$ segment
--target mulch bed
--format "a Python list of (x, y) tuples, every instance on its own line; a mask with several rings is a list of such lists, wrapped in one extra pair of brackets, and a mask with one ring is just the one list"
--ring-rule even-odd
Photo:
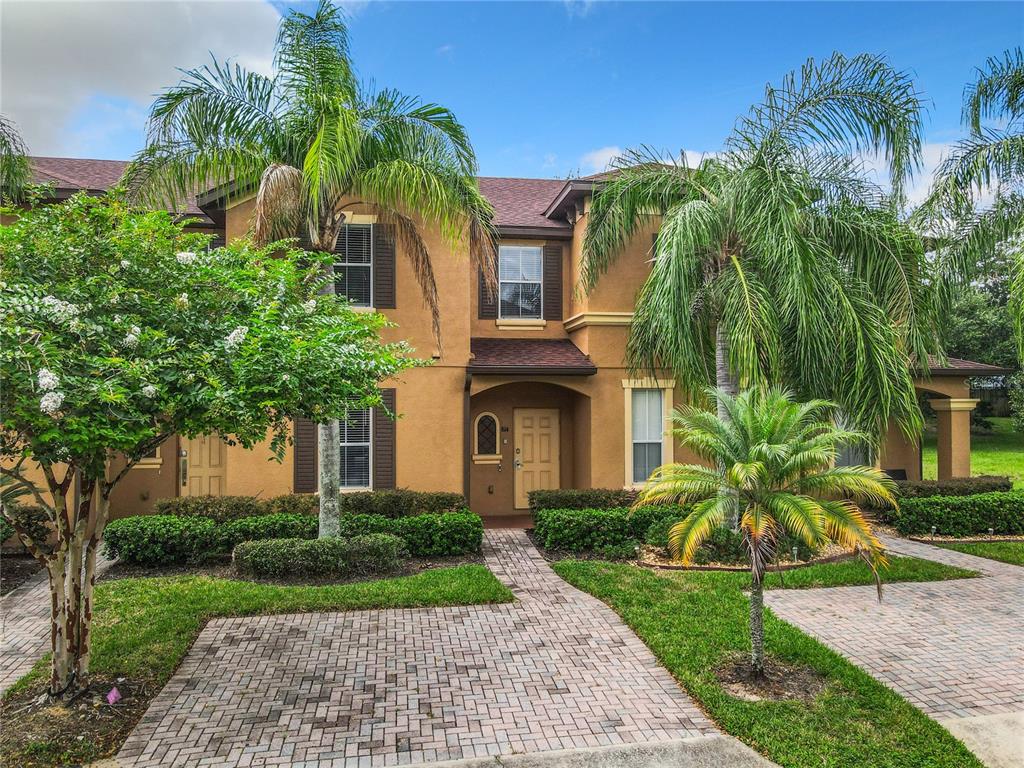
[[(645, 545), (642, 549), (641, 558), (637, 561), (638, 565), (655, 570), (715, 571), (734, 572), (749, 572), (750, 564), (708, 562), (702, 564), (682, 565), (663, 550)], [(856, 553), (845, 550), (839, 547), (829, 546), (812, 559), (794, 561), (788, 557), (783, 557), (768, 566), (768, 572), (786, 571), (814, 565), (839, 562), (856, 558)]]
[(11, 554), (3, 553), (0, 557), (0, 596), (7, 594), (23, 584), (32, 576), (42, 568), (41, 564), (31, 555), (23, 554)]
[(770, 656), (765, 657), (765, 676), (756, 678), (752, 673), (749, 655), (736, 653), (729, 656), (714, 672), (726, 692), (733, 697), (752, 702), (767, 700), (774, 701), (797, 701), (805, 703), (812, 703), (827, 684), (827, 679), (813, 669), (805, 666), (787, 664)]
[[(49, 705), (41, 695), (46, 686), (45, 678), (20, 693), (5, 698), (0, 715), (4, 724), (0, 747), (0, 766), (39, 768), (57, 765), (80, 765), (113, 753), (142, 716), (158, 690), (156, 685), (122, 679), (94, 678), (89, 690), (65, 706)], [(107, 695), (115, 686), (122, 698), (114, 704), (107, 703)]]
[[(263, 579), (239, 573), (235, 570), (229, 558), (193, 564), (158, 566), (142, 566), (115, 562), (102, 576), (100, 580), (130, 578), (167, 577), (189, 575), (197, 575), (239, 581), (290, 586), (322, 586), (343, 584), (385, 578), (380, 575), (358, 575), (343, 579), (328, 577), (297, 577), (273, 579)], [(412, 558), (406, 561), (401, 569), (386, 577), (413, 575), (428, 570), (453, 567), (469, 564), (481, 564), (485, 561), (480, 553), (453, 557), (429, 558)]]

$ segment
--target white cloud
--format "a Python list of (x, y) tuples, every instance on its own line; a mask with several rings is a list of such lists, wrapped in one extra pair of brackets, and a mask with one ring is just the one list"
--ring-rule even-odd
[[(220, 59), (230, 58), (242, 65), (267, 74), (271, 69), (273, 43), (280, 16), (271, 5), (255, 0), (225, 1), (182, 0), (124, 1), (108, 0), (37, 2), (3, 0), (0, 33), (0, 111), (18, 125), (33, 155), (89, 154), (110, 151), (124, 154), (140, 147), (144, 138), (144, 116), (155, 94), (180, 79), (176, 67), (193, 67), (210, 62), (210, 50)], [(103, 138), (109, 133), (124, 136), (115, 149)], [(135, 146), (124, 147), (136, 135)], [(84, 109), (92, 110), (83, 122)]]
[(455, 49), (453, 44), (447, 43), (440, 46), (436, 49), (436, 54), (440, 56), (445, 56), (450, 57), (453, 53)]
[(599, 172), (606, 170), (614, 159), (622, 155), (623, 151), (619, 146), (606, 146), (588, 152), (581, 157), (579, 161), (582, 169), (592, 173)]
[(586, 17), (591, 11), (596, 0), (563, 0), (563, 5), (569, 18), (580, 17)]

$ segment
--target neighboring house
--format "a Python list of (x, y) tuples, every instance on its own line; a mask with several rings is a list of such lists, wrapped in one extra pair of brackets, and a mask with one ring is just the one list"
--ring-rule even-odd
[[(624, 353), (636, 294), (648, 272), (653, 229), (640, 233), (589, 296), (576, 291), (590, 198), (599, 179), (551, 180), (483, 177), (479, 187), (494, 206), (500, 235), (499, 292), (491, 296), (465, 253), (452, 252), (434, 229), (424, 229), (440, 294), (442, 347), (438, 349), (416, 279), (386, 227), (376, 222), (371, 206), (352, 204), (336, 249), (337, 288), (357, 305), (382, 311), (397, 325), (384, 333), (389, 339), (404, 338), (433, 363), (384, 384), (386, 404), (401, 416), (395, 422), (379, 412), (356, 413), (342, 429), (342, 483), (348, 489), (387, 488), (464, 491), (473, 510), (492, 519), (524, 513), (532, 488), (637, 486), (659, 463), (690, 458), (665, 430), (670, 411), (686, 397), (669, 376), (635, 378), (625, 368)], [(147, 511), (155, 498), (206, 493), (268, 496), (317, 490), (316, 428), (302, 421), (295, 428), (295, 445), (280, 464), (269, 460), (269, 451), (247, 451), (212, 438), (170, 440), (129, 474), (113, 499), (114, 515)], [(938, 415), (939, 477), (970, 475), (970, 413), (977, 401), (970, 398), (968, 377), (1003, 373), (1000, 369), (953, 359), (918, 382)], [(57, 199), (83, 188), (97, 193), (116, 183), (125, 164), (112, 161), (34, 158), (37, 180), (53, 182)], [(184, 213), (197, 217), (196, 227), (230, 240), (246, 233), (253, 206), (251, 198), (229, 201), (214, 191), (200, 196)], [(879, 459), (880, 467), (900, 477), (920, 478), (919, 440), (908, 440), (893, 427)]]

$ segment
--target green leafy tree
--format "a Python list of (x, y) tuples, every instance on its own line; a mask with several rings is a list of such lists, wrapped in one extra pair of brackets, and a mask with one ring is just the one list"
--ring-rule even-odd
[(270, 437), (271, 458), (283, 456), (292, 418), (343, 419), (350, 409), (381, 405), (378, 384), (414, 364), (405, 345), (379, 342), (382, 315), (356, 312), (336, 297), (318, 294), (324, 280), (319, 261), (276, 243), (260, 249), (241, 239), (224, 249), (207, 250), (209, 236), (189, 233), (166, 212), (138, 212), (117, 199), (79, 195), (60, 205), (3, 211), (18, 217), (0, 228), (0, 468), (12, 487), (31, 494), (39, 508), (37, 516), (17, 514), (4, 503), (3, 513), (31, 554), (47, 568), (51, 590), (53, 655), (49, 694), (55, 699), (70, 697), (87, 685), (94, 571), (113, 490), (138, 461), (173, 435), (219, 434), (228, 443), (251, 448)]
[(937, 170), (929, 196), (911, 217), (915, 226), (933, 237), (942, 286), (951, 293), (961, 292), (965, 283), (977, 277), (1003, 250), (1013, 255), (1009, 305), (1016, 332), (1019, 358), (1024, 360), (1024, 52), (1018, 46), (988, 60), (965, 90), (963, 120), (969, 134), (956, 143)]
[(700, 394), (711, 383), (730, 393), (749, 386), (781, 383), (808, 397), (826, 397), (839, 403), (847, 423), (879, 439), (890, 419), (896, 419), (909, 433), (919, 428), (921, 419), (910, 369), (937, 350), (937, 308), (921, 240), (896, 217), (893, 204), (867, 176), (860, 156), (876, 152), (885, 158), (897, 197), (920, 155), (921, 101), (908, 75), (894, 70), (883, 58), (866, 55), (847, 58), (837, 53), (825, 61), (808, 60), (801, 70), (766, 88), (764, 100), (738, 121), (721, 154), (704, 157), (695, 167), (644, 149), (625, 154), (595, 194), (589, 213), (584, 246), (583, 287), (589, 291), (641, 229), (660, 222), (649, 276), (638, 295), (627, 351), (631, 366), (641, 369), (669, 368), (687, 391)]
[[(391, 224), (418, 280), (431, 314), (435, 336), (440, 340), (438, 297), (431, 255), (420, 233), (421, 223), (439, 228), (450, 248), (463, 246), (493, 286), (495, 282), (495, 232), (491, 224), (492, 208), (479, 192), (475, 178), (476, 159), (465, 129), (449, 109), (388, 90), (371, 92), (355, 78), (343, 14), (327, 0), (322, 0), (311, 16), (292, 9), (282, 21), (276, 43), (275, 74), (269, 77), (226, 62), (184, 71), (182, 82), (166, 90), (151, 107), (148, 144), (128, 169), (127, 180), (140, 199), (153, 205), (178, 204), (199, 192), (221, 184), (235, 195), (255, 193), (254, 235), (258, 243), (303, 234), (313, 251), (332, 252), (344, 221), (341, 204), (361, 201), (373, 205), (380, 220)], [(320, 425), (321, 535), (336, 535), (339, 529), (340, 435), (337, 421)]]
[(3, 198), (16, 201), (20, 199), (31, 178), (31, 170), (28, 159), (26, 146), (15, 125), (4, 116), (0, 114), (0, 194)]
[(724, 418), (693, 406), (683, 406), (674, 415), (676, 437), (709, 464), (666, 464), (656, 470), (636, 504), (694, 503), (693, 512), (669, 530), (670, 551), (685, 564), (692, 563), (697, 549), (712, 533), (735, 515), (749, 556), (752, 578), (750, 601), (751, 664), (754, 675), (764, 675), (763, 576), (776, 555), (777, 543), (786, 536), (801, 540), (814, 549), (830, 542), (859, 551), (874, 571), (886, 562), (880, 545), (857, 503), (865, 501), (873, 505), (895, 505), (893, 482), (880, 470), (864, 466), (834, 466), (841, 445), (865, 440), (866, 434), (836, 428), (830, 412), (835, 405), (825, 401), (794, 402), (791, 394), (778, 389), (751, 389), (735, 397), (719, 389), (716, 396)]

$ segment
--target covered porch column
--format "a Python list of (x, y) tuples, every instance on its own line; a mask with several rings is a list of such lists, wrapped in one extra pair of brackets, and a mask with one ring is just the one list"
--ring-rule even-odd
[(980, 400), (969, 398), (935, 398), (928, 401), (937, 415), (937, 474), (939, 481), (957, 477), (969, 477), (971, 473), (970, 452), (970, 428), (971, 412)]

